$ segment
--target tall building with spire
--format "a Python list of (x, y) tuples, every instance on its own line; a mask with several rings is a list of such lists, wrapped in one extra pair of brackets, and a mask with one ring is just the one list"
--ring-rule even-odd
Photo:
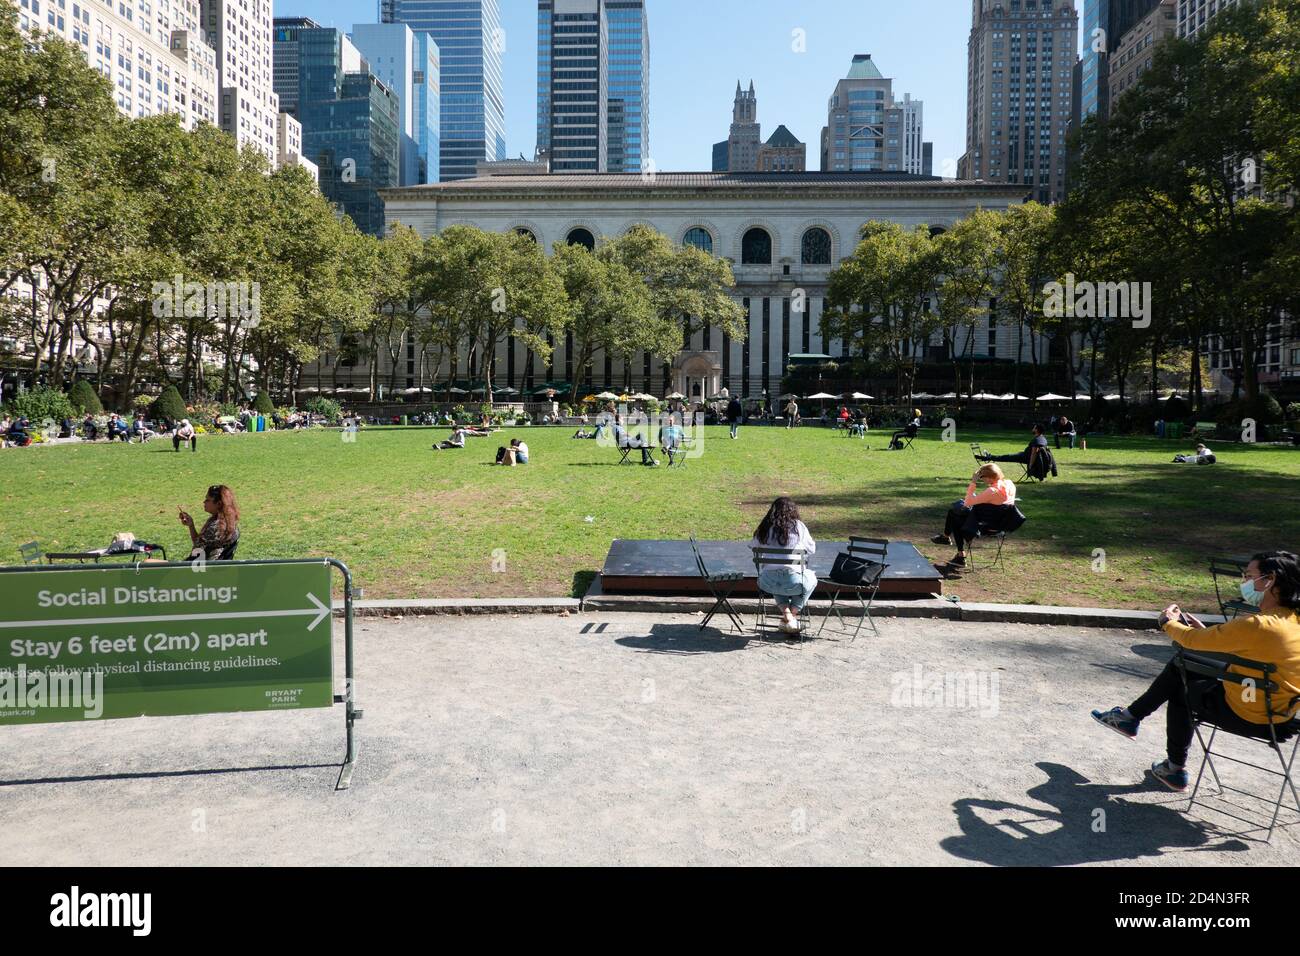
[(1064, 200), (1067, 162), (1066, 136), (1073, 114), (1073, 76), (1078, 47), (1079, 16), (1073, 0), (972, 0), (972, 25), (968, 43), (968, 103), (966, 152), (958, 162), (958, 178), (1021, 184), (1033, 199), (1044, 204)]
[(757, 114), (757, 98), (753, 80), (745, 91), (738, 79), (733, 107), (733, 118), (728, 139), (714, 145), (712, 170), (716, 172), (800, 171), (806, 170), (806, 145), (800, 141), (782, 124), (765, 143), (762, 139), (761, 128)]

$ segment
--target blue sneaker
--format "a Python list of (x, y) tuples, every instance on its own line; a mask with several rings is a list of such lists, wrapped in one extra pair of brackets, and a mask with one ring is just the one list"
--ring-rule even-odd
[(1094, 710), (1090, 713), (1094, 720), (1106, 727), (1113, 730), (1130, 739), (1136, 738), (1140, 721), (1133, 718), (1124, 716), (1124, 708), (1117, 707), (1105, 712)]
[(1150, 772), (1155, 778), (1169, 789), (1180, 793), (1187, 789), (1189, 782), (1188, 772), (1182, 768), (1176, 768), (1166, 759), (1153, 764)]

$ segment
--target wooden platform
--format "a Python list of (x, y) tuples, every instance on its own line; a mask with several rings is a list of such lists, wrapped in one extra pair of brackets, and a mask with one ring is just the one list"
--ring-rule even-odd
[[(671, 594), (676, 595), (709, 594), (708, 586), (700, 577), (689, 540), (637, 540), (617, 539), (612, 544), (601, 573), (601, 587), (604, 594)], [(883, 577), (879, 597), (923, 598), (942, 593), (943, 576), (910, 542), (890, 542), (887, 554), (888, 567)], [(700, 541), (700, 551), (711, 573), (739, 571), (745, 575), (734, 594), (757, 594), (757, 576), (749, 543), (740, 541)], [(820, 577), (828, 577), (837, 555), (847, 550), (848, 542), (818, 541), (816, 553), (809, 558), (809, 567)]]

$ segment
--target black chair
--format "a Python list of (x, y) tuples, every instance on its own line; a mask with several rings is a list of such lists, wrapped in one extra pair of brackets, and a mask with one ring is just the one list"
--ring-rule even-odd
[(860, 584), (843, 584), (828, 577), (819, 577), (819, 587), (831, 591), (831, 602), (816, 636), (820, 637), (831, 615), (836, 615), (841, 627), (845, 626), (838, 601), (842, 594), (857, 597), (860, 613), (850, 643), (857, 638), (865, 618), (878, 636), (878, 629), (870, 613), (870, 608), (878, 591), (883, 574), (888, 566), (886, 559), (889, 540), (850, 536), (846, 554), (867, 561), (869, 566), (867, 575)]
[[(756, 570), (759, 576), (766, 567), (792, 567), (802, 572), (807, 570), (807, 552), (800, 548), (755, 547), (752, 550)], [(762, 636), (766, 617), (766, 603), (769, 595), (759, 587), (759, 609), (756, 621), (756, 631)], [(801, 613), (798, 618), (800, 642), (805, 638), (807, 613)]]
[(743, 632), (744, 628), (738, 614), (730, 602), (730, 596), (744, 576), (743, 572), (736, 571), (732, 572), (710, 573), (700, 551), (697, 540), (692, 533), (690, 541), (698, 571), (715, 599), (715, 603), (706, 615), (700, 625), (700, 630), (704, 630), (714, 615), (721, 609), (727, 614), (737, 631)]
[(987, 451), (983, 449), (979, 442), (970, 443), (970, 448), (974, 458), (978, 464), (983, 464), (989, 455)]
[(18, 549), (23, 560), (24, 565), (39, 564), (43, 555), (40, 545), (38, 541), (32, 541), (25, 544), (20, 545)]
[[(1263, 694), (1266, 713), (1276, 717), (1290, 718), (1280, 723), (1261, 724), (1258, 735), (1247, 736), (1218, 726), (1193, 714), (1193, 729), (1204, 754), (1186, 812), (1190, 812), (1196, 800), (1207, 765), (1220, 791), (1230, 791), (1267, 803), (1268, 799), (1260, 795), (1223, 784), (1212, 758), (1218, 757), (1283, 779), (1267, 829), (1266, 842), (1270, 841), (1288, 789), (1295, 803), (1295, 811), (1300, 815), (1300, 796), (1291, 775), (1300, 741), (1300, 717), (1294, 716), (1300, 701), (1300, 695), (1293, 696), (1284, 704), (1275, 698), (1281, 687), (1272, 677), (1277, 671), (1277, 665), (1243, 658), (1234, 655), (1187, 650), (1180, 645), (1175, 645), (1175, 661), (1184, 685), (1184, 694), (1188, 689), (1189, 675), (1212, 678), (1226, 684), (1236, 685)], [(1214, 739), (1220, 730), (1229, 735), (1266, 744), (1277, 756), (1281, 767), (1280, 771), (1213, 750)], [(1259, 822), (1216, 807), (1207, 808), (1261, 829)], [(1288, 757), (1281, 744), (1295, 738)], [(1208, 742), (1203, 736), (1202, 727), (1211, 727)]]
[(1251, 614), (1257, 613), (1258, 609), (1238, 597), (1224, 598), (1220, 582), (1221, 577), (1230, 581), (1229, 595), (1239, 594), (1239, 585), (1250, 559), (1218, 556), (1210, 556), (1209, 566), (1221, 614), (1226, 618), (1234, 618), (1242, 613)]
[(694, 445), (694, 438), (683, 438), (676, 444), (663, 446), (662, 451), (668, 457), (669, 467), (686, 468), (689, 454)]
[(1027, 519), (1017, 505), (1002, 506), (1005, 509), (998, 522), (980, 521), (977, 525), (976, 536), (968, 544), (968, 559), (967, 568), (972, 574), (977, 572), (975, 541), (982, 538), (996, 540), (996, 547), (993, 556), (984, 566), (984, 570), (1000, 569), (1005, 570), (1004, 555), (1004, 546), (1008, 535), (1018, 530)]

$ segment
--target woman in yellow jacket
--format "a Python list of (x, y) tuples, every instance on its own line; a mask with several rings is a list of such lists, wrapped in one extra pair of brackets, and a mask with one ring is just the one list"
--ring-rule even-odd
[[(1161, 615), (1160, 625), (1173, 640), (1189, 650), (1223, 653), (1277, 666), (1271, 678), (1280, 688), (1271, 694), (1272, 714), (1267, 710), (1263, 691), (1249, 686), (1229, 685), (1211, 678), (1189, 678), (1186, 694), (1179, 671), (1171, 661), (1147, 691), (1126, 708), (1091, 712), (1094, 720), (1130, 738), (1136, 737), (1139, 724), (1163, 704), (1167, 704), (1167, 759), (1153, 764), (1151, 774), (1171, 790), (1182, 791), (1188, 786), (1188, 775), (1184, 767), (1193, 735), (1193, 714), (1235, 734), (1267, 738), (1271, 721), (1279, 740), (1290, 738), (1300, 726), (1295, 718), (1300, 708), (1300, 582), (1300, 559), (1291, 552), (1275, 551), (1255, 555), (1244, 572), (1240, 591), (1245, 601), (1259, 608), (1259, 612), (1210, 627), (1171, 604)], [(1234, 672), (1250, 673), (1248, 669), (1233, 667)]]

